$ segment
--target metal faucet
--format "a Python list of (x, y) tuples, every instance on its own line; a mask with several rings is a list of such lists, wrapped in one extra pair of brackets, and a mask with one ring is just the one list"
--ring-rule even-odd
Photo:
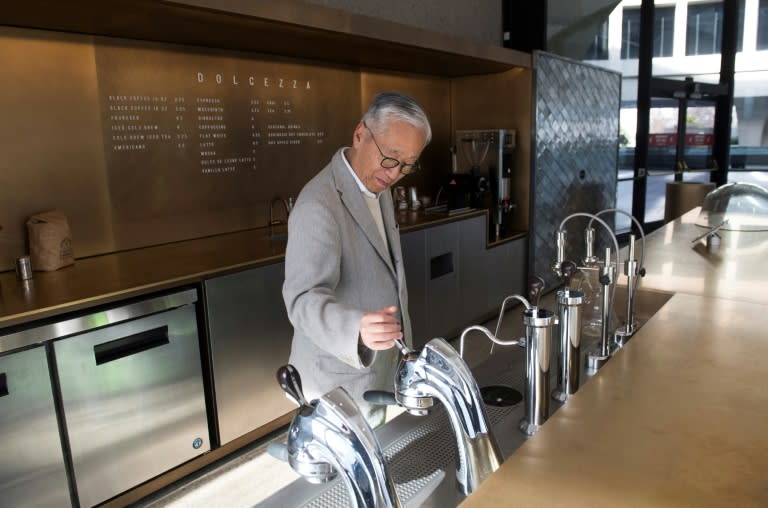
[[(289, 197), (287, 201), (279, 197), (276, 197), (271, 200), (269, 208), (269, 220), (270, 236), (272, 236), (274, 226), (283, 224), (287, 224), (288, 218), (293, 208), (294, 202), (294, 197)], [(274, 217), (274, 205), (278, 203), (282, 204), (285, 212), (285, 220), (276, 220)]]
[[(595, 218), (606, 213), (620, 213), (630, 218), (635, 224), (641, 235), (641, 255), (639, 263), (635, 256), (635, 236), (630, 233), (628, 252), (624, 265), (624, 273), (627, 278), (627, 287), (626, 320), (624, 324), (616, 329), (614, 333), (614, 345), (620, 348), (624, 346), (634, 334), (637, 331), (638, 327), (634, 320), (634, 312), (635, 294), (637, 290), (639, 279), (645, 275), (644, 261), (645, 249), (645, 235), (643, 227), (637, 219), (626, 211), (614, 208), (608, 208), (596, 213)], [(587, 230), (591, 229), (592, 220), (590, 220)], [(588, 238), (587, 249), (591, 248)]]
[[(519, 295), (511, 295), (503, 300), (495, 335), (482, 326), (470, 326), (460, 337), (460, 354), (463, 354), (465, 336), (471, 330), (481, 330), (494, 344), (505, 345), (513, 345), (525, 348), (526, 358), (525, 415), (517, 427), (528, 436), (533, 435), (549, 417), (549, 371), (551, 352), (551, 341), (552, 327), (559, 322), (552, 311), (537, 308), (545, 283), (541, 277), (535, 276), (528, 281), (528, 295), (532, 304), (525, 298)], [(507, 302), (516, 298), (524, 304), (523, 321), (525, 328), (525, 338), (503, 341), (497, 338)]]
[(498, 469), (503, 459), (486, 414), (479, 388), (469, 368), (458, 353), (443, 338), (435, 338), (428, 342), (420, 352), (409, 349), (404, 343), (398, 342), (402, 355), (395, 375), (395, 401), (413, 415), (426, 415), (434, 403), (434, 399), (441, 401), (446, 408), (456, 439), (458, 452), (456, 470), (457, 482), (463, 494), (470, 494), (493, 472)]
[[(553, 266), (553, 270), (559, 277), (563, 277), (562, 267), (567, 265), (565, 258), (566, 236), (565, 223), (575, 217), (587, 217), (591, 219), (589, 225), (585, 231), (586, 253), (583, 266), (577, 266), (578, 270), (587, 271), (597, 271), (600, 285), (601, 307), (601, 342), (598, 350), (589, 352), (587, 356), (587, 372), (593, 374), (607, 362), (615, 351), (614, 343), (608, 341), (610, 322), (610, 315), (614, 300), (616, 284), (615, 267), (620, 264), (620, 253), (616, 236), (608, 224), (594, 214), (577, 212), (565, 217), (556, 233), (557, 253), (557, 259)], [(591, 226), (592, 221), (596, 221), (607, 230), (613, 243), (616, 255), (616, 263), (611, 263), (611, 249), (606, 247), (604, 263), (600, 263), (598, 258), (593, 253), (594, 230)]]
[(298, 371), (290, 364), (279, 368), (277, 372), (278, 384), (299, 407), (288, 429), (287, 458), (292, 468), (310, 482), (318, 484), (328, 482), (341, 473), (354, 508), (402, 507), (378, 440), (356, 404), (343, 387), (338, 387), (309, 403), (304, 396)]

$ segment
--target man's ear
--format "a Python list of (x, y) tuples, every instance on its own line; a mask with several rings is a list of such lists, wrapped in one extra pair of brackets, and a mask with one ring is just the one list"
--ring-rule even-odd
[(360, 122), (355, 129), (353, 133), (353, 147), (357, 146), (362, 142), (363, 138), (363, 133), (365, 130), (365, 128), (362, 122)]

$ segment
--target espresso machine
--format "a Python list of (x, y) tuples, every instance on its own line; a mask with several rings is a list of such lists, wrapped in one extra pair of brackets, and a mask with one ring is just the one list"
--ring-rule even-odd
[(511, 214), (515, 207), (511, 200), (511, 181), (516, 143), (516, 129), (483, 129), (481, 130), (457, 130), (455, 135), (456, 157), (448, 188), (449, 208), (463, 206), (489, 209), (491, 215), (490, 228), (490, 238), (496, 239), (508, 232)]

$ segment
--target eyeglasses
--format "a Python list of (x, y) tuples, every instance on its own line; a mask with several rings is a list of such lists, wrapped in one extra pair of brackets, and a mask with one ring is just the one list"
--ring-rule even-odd
[(413, 163), (406, 163), (394, 158), (386, 156), (382, 151), (375, 139), (374, 135), (370, 128), (363, 122), (364, 127), (368, 130), (374, 143), (382, 157), (380, 164), (384, 169), (390, 169), (400, 166), (400, 174), (407, 175), (415, 172), (420, 169), (420, 163), (418, 160)]

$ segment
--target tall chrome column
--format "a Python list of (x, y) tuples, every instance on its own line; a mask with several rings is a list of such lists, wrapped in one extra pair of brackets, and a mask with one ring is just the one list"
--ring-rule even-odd
[(558, 359), (558, 385), (552, 394), (553, 398), (561, 402), (565, 402), (568, 396), (573, 394), (579, 389), (580, 375), (580, 353), (582, 318), (581, 310), (584, 300), (584, 293), (577, 290), (570, 289), (570, 279), (577, 269), (574, 263), (566, 261), (562, 263), (561, 272), (565, 281), (565, 287), (557, 293), (558, 307), (558, 316), (560, 335), (560, 349)]
[(519, 424), (519, 429), (528, 435), (533, 435), (547, 419), (549, 415), (549, 377), (552, 337), (552, 327), (556, 320), (553, 312), (533, 306), (529, 309), (525, 310), (523, 319), (526, 335), (526, 372), (525, 407), (525, 417)]
[(635, 293), (637, 282), (637, 278), (640, 274), (638, 268), (638, 262), (635, 258), (635, 239), (634, 235), (630, 235), (630, 239), (627, 258), (624, 265), (624, 272), (627, 278), (626, 323), (615, 331), (614, 340), (616, 346), (623, 347), (637, 330), (637, 326), (634, 320), (634, 313)]
[(601, 311), (602, 315), (601, 334), (601, 339), (599, 350), (590, 352), (587, 356), (587, 367), (588, 371), (594, 373), (605, 364), (612, 354), (612, 341), (609, 340), (610, 317), (613, 298), (613, 289), (615, 286), (615, 267), (611, 262), (610, 248), (606, 248), (606, 253), (604, 262), (600, 269), (601, 299)]

